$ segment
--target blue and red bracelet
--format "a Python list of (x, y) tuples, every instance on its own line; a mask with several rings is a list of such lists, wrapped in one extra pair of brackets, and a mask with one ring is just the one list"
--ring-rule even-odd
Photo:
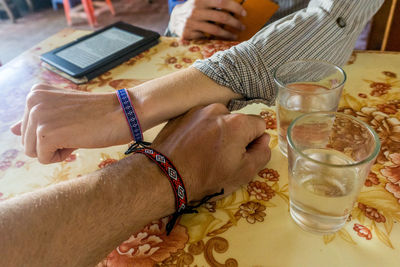
[(117, 96), (120, 104), (125, 116), (127, 122), (130, 128), (130, 131), (133, 138), (134, 142), (124, 154), (129, 154), (135, 149), (139, 147), (145, 147), (150, 145), (151, 143), (143, 141), (143, 135), (139, 120), (128, 93), (126, 89), (124, 88), (116, 91)]
[(185, 209), (187, 205), (187, 196), (184, 184), (180, 174), (170, 160), (165, 156), (159, 152), (152, 148), (139, 148), (133, 152), (143, 154), (159, 166), (163, 173), (167, 176), (170, 183), (173, 189), (175, 197), (175, 206), (177, 211), (179, 212)]
[(143, 136), (140, 124), (136, 113), (134, 108), (132, 104), (128, 93), (126, 89), (124, 88), (116, 91), (117, 95), (119, 101), (130, 129), (133, 138), (136, 142), (140, 142), (143, 141)]

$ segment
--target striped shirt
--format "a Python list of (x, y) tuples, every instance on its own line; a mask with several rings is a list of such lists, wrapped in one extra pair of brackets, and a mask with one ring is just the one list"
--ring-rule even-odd
[(219, 84), (230, 88), (235, 92), (243, 96), (243, 99), (231, 101), (228, 106), (232, 110), (241, 108), (248, 104), (260, 102), (270, 105), (274, 104), (276, 89), (273, 79), (273, 72), (275, 68), (289, 61), (301, 59), (311, 59), (328, 61), (340, 66), (344, 65), (351, 54), (357, 39), (365, 25), (378, 10), (384, 0), (313, 0), (307, 1), (285, 0), (277, 0), (280, 7), (265, 27), (249, 40), (224, 51), (218, 52), (208, 59), (196, 61), (193, 66)]

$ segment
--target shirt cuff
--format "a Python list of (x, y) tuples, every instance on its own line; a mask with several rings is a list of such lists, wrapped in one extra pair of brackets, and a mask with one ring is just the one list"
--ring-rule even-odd
[[(273, 83), (272, 70), (267, 67), (258, 53), (258, 49), (250, 42), (244, 42), (227, 50), (216, 53), (213, 57), (203, 60), (198, 60), (192, 65), (197, 69), (220, 85), (230, 88), (236, 93), (244, 97), (238, 100), (231, 100), (227, 107), (231, 110), (239, 109), (251, 103), (263, 103), (267, 105), (273, 105), (275, 100), (276, 90)], [(260, 80), (259, 77), (265, 77)]]

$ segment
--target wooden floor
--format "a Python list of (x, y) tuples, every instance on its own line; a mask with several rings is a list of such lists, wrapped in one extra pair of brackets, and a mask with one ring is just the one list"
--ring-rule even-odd
[[(66, 22), (62, 5), (58, 11), (47, 9), (28, 14), (18, 20), (13, 24), (6, 20), (0, 20), (0, 63), (4, 64), (36, 44), (68, 26)], [(113, 0), (112, 2), (117, 13), (115, 17), (108, 12), (102, 13), (97, 19), (99, 24), (99, 28), (121, 20), (134, 25), (145, 28), (150, 29), (163, 34), (167, 25), (169, 18), (167, 0), (153, 0), (151, 5), (145, 0)], [(73, 27), (80, 29), (91, 29), (86, 20), (79, 18), (73, 18)]]

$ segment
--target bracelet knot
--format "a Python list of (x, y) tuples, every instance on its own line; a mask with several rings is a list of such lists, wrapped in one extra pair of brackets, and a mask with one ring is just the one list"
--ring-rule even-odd
[(196, 208), (205, 203), (212, 198), (216, 196), (224, 194), (224, 189), (217, 193), (210, 195), (204, 197), (198, 204), (193, 206), (189, 206), (188, 203), (186, 191), (183, 181), (178, 171), (169, 159), (164, 155), (152, 148), (148, 146), (150, 143), (140, 141), (142, 142), (136, 142), (129, 147), (129, 149), (124, 153), (127, 154), (134, 152), (143, 154), (151, 160), (158, 165), (162, 172), (167, 176), (173, 190), (175, 198), (175, 204), (176, 212), (172, 216), (166, 226), (167, 235), (169, 235), (173, 228), (177, 220), (181, 215), (186, 214), (197, 213)]

